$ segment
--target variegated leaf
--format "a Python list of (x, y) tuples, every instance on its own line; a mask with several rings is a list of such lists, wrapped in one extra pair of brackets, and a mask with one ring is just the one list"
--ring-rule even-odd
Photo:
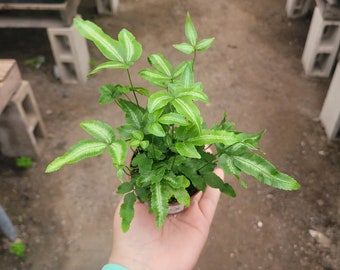
[(81, 140), (70, 148), (69, 149), (68, 151), (61, 156), (58, 157), (49, 164), (44, 172), (48, 173), (56, 171), (63, 167), (64, 165), (71, 164), (75, 163), (86, 158), (97, 156), (103, 153), (106, 149), (106, 143), (90, 140)]

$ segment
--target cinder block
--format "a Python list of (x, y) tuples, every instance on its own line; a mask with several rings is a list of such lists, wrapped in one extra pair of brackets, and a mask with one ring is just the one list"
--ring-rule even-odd
[(315, 1), (313, 0), (287, 0), (286, 3), (286, 9), (287, 17), (291, 19), (293, 19), (300, 18), (304, 16), (315, 7)]
[(21, 83), (21, 76), (20, 71), (16, 62), (14, 59), (0, 59), (0, 114), (6, 106), (12, 97), (12, 96)]
[(332, 140), (340, 140), (340, 62), (338, 62), (336, 69), (334, 74), (323, 105), (320, 115), (320, 119), (325, 129), (328, 138)]
[(80, 34), (73, 25), (71, 27), (59, 28), (47, 28), (48, 35), (56, 64), (58, 68), (62, 82), (65, 83), (85, 83), (87, 79), (87, 75), (90, 70), (90, 60), (88, 48), (86, 40)]
[(309, 76), (320, 77), (329, 77), (334, 67), (339, 46), (340, 42), (340, 21), (325, 20), (321, 15), (319, 7), (315, 7), (312, 20), (310, 26), (304, 49), (302, 57), (302, 62), (305, 73)]
[(340, 20), (340, 1), (336, 0), (315, 0), (318, 7), (320, 9), (321, 15), (325, 20)]
[(36, 158), (38, 158), (41, 153), (46, 135), (46, 131), (32, 90), (28, 81), (22, 81), (20, 86), (15, 93), (8, 105), (0, 116), (0, 148), (2, 153), (6, 156), (12, 157), (25, 156)]
[(97, 12), (100, 14), (117, 14), (118, 10), (119, 2), (119, 0), (96, 0)]

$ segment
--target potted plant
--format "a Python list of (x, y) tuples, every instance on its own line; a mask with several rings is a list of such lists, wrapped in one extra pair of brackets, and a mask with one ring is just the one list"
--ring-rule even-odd
[[(190, 196), (200, 190), (204, 191), (207, 185), (221, 190), (221, 192), (232, 197), (236, 197), (235, 190), (212, 172), (218, 165), (227, 174), (236, 176), (243, 187), (247, 184), (240, 179), (242, 172), (252, 176), (264, 184), (284, 190), (295, 190), (300, 187), (297, 181), (291, 177), (278, 171), (271, 163), (262, 157), (258, 147), (263, 131), (255, 134), (248, 134), (234, 129), (234, 123), (227, 121), (225, 114), (221, 121), (210, 128), (206, 126), (196, 102), (208, 102), (208, 97), (201, 83), (195, 81), (194, 70), (197, 54), (208, 49), (213, 44), (214, 38), (198, 40), (197, 33), (189, 14), (186, 15), (185, 30), (186, 42), (174, 45), (174, 48), (183, 53), (192, 56), (191, 60), (186, 60), (174, 67), (162, 54), (151, 54), (147, 59), (150, 66), (140, 71), (139, 75), (159, 90), (150, 93), (149, 89), (134, 85), (130, 68), (142, 55), (142, 47), (131, 32), (125, 29), (120, 30), (117, 41), (104, 33), (102, 29), (92, 22), (78, 18), (74, 18), (74, 25), (83, 36), (92, 41), (108, 61), (97, 66), (89, 75), (93, 75), (102, 69), (126, 69), (127, 85), (115, 84), (107, 84), (100, 87), (99, 104), (115, 103), (125, 114), (125, 123), (114, 129), (109, 124), (96, 120), (84, 120), (80, 125), (93, 138), (89, 140), (81, 140), (60, 156), (51, 162), (46, 169), (48, 173), (58, 170), (67, 164), (75, 163), (83, 159), (100, 155), (108, 150), (120, 181), (117, 192), (125, 197), (120, 210), (123, 231), (127, 231), (134, 216), (134, 204), (137, 200), (147, 203), (151, 213), (156, 213), (156, 223), (160, 228), (169, 212), (169, 203), (175, 202), (186, 207), (190, 206)], [(146, 98), (146, 106), (141, 106), (140, 98)], [(128, 154), (131, 148), (132, 157)]]

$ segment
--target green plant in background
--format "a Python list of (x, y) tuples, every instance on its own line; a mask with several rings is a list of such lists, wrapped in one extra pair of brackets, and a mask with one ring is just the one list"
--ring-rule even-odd
[(24, 258), (25, 257), (25, 253), (26, 247), (24, 243), (20, 241), (17, 241), (13, 242), (9, 250), (10, 253), (15, 255), (20, 258)]
[[(98, 65), (90, 74), (94, 74), (104, 68), (126, 70), (128, 84), (106, 84), (100, 87), (99, 104), (115, 103), (125, 114), (125, 123), (114, 129), (109, 124), (96, 120), (85, 120), (79, 125), (93, 138), (80, 141), (71, 147), (68, 151), (51, 162), (46, 169), (46, 173), (58, 170), (67, 164), (73, 164), (85, 158), (93, 157), (108, 152), (121, 182), (116, 192), (125, 196), (120, 211), (123, 231), (127, 231), (134, 216), (134, 203), (138, 200), (149, 204), (150, 213), (156, 213), (156, 224), (161, 227), (168, 213), (168, 203), (174, 201), (186, 206), (190, 206), (190, 196), (199, 190), (205, 190), (207, 185), (220, 190), (225, 194), (235, 198), (236, 194), (231, 184), (225, 182), (212, 172), (219, 165), (226, 174), (235, 175), (243, 187), (247, 184), (240, 179), (243, 172), (270, 186), (285, 190), (295, 190), (300, 187), (295, 179), (279, 171), (268, 161), (262, 157), (258, 147), (263, 132), (248, 134), (234, 129), (234, 123), (227, 121), (225, 114), (219, 123), (208, 128), (204, 121), (196, 102), (208, 102), (208, 97), (203, 88), (202, 83), (195, 81), (194, 68), (198, 52), (208, 50), (215, 38), (199, 39), (189, 14), (187, 14), (185, 26), (186, 42), (174, 45), (174, 48), (185, 54), (192, 55), (191, 60), (186, 60), (174, 66), (162, 55), (158, 53), (147, 56), (150, 67), (140, 70), (139, 75), (159, 90), (152, 93), (146, 88), (134, 85), (130, 67), (142, 56), (142, 46), (127, 29), (120, 30), (117, 41), (104, 33), (102, 29), (92, 22), (76, 18), (74, 23), (79, 32), (86, 38), (92, 41), (108, 61)], [(132, 149), (133, 157), (130, 163), (129, 150)], [(213, 149), (213, 153), (206, 153), (207, 148)], [(146, 106), (140, 105), (146, 97)]]
[(16, 166), (19, 168), (27, 169), (31, 167), (32, 165), (32, 158), (23, 156), (21, 157), (16, 158)]
[(24, 65), (26, 65), (32, 68), (38, 69), (42, 67), (46, 62), (46, 60), (45, 56), (40, 56), (42, 55), (28, 59), (24, 61)]

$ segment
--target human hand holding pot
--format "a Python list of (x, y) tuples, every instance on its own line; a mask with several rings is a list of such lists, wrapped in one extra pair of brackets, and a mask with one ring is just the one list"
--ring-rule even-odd
[[(193, 196), (190, 207), (184, 211), (176, 215), (169, 215), (161, 228), (158, 228), (154, 221), (156, 216), (148, 214), (148, 205), (137, 202), (135, 205), (135, 216), (128, 232), (123, 233), (120, 226), (121, 220), (119, 213), (120, 206), (117, 207), (114, 218), (113, 231), (113, 245), (109, 263), (122, 265), (130, 270), (149, 269), (172, 269), (185, 270), (192, 269), (195, 265), (204, 246), (208, 237), (210, 227), (218, 202), (220, 195), (220, 191), (208, 186), (204, 193), (200, 192)], [(223, 171), (218, 168), (213, 172), (223, 179), (224, 175)]]

